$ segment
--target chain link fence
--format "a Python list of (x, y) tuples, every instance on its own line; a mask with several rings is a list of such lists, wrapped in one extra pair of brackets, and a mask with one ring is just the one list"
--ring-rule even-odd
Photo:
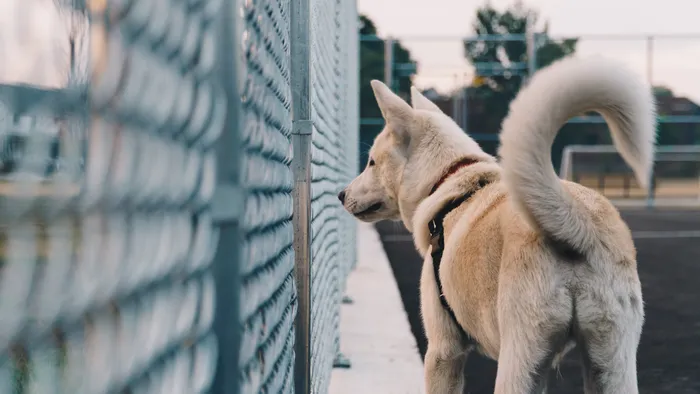
[[(292, 31), (297, 18), (291, 0), (15, 0), (0, 6), (10, 17), (0, 30), (0, 47), (7, 60), (0, 69), (0, 393), (150, 393), (291, 393), (304, 377), (297, 372), (307, 366), (311, 370), (309, 392), (326, 393), (332, 367), (339, 350), (339, 306), (347, 275), (355, 261), (355, 229), (353, 219), (343, 213), (335, 195), (354, 175), (358, 167), (357, 48), (357, 12), (354, 0), (307, 0), (309, 94), (296, 98), (309, 104), (308, 197), (300, 202), (293, 168), (306, 165), (293, 152), (295, 114), (292, 86), (294, 77)], [(302, 239), (293, 224), (305, 215), (308, 223), (309, 256), (295, 256), (295, 247)], [(308, 311), (310, 329), (302, 336), (297, 330), (299, 311)], [(310, 271), (308, 287), (301, 286), (304, 266)], [(310, 303), (297, 290), (307, 288)], [(310, 209), (304, 213), (294, 208), (306, 204)]]
[[(354, 261), (351, 249), (355, 249), (354, 224), (344, 219), (354, 220), (349, 215), (345, 215), (337, 197), (338, 191), (352, 179), (358, 166), (357, 135), (348, 131), (357, 129), (357, 125), (350, 125), (351, 108), (357, 108), (357, 65), (352, 62), (357, 58), (357, 48), (348, 42), (357, 42), (357, 17), (347, 5), (355, 6), (353, 2), (340, 0), (311, 0), (311, 109), (314, 129), (311, 144), (311, 259), (311, 358), (312, 393), (324, 392), (329, 383), (332, 364), (338, 352), (339, 305), (349, 264)], [(353, 73), (356, 78), (348, 78)]]
[(242, 283), (240, 300), (242, 333), (239, 359), (242, 376), (241, 393), (270, 392), (290, 392), (293, 387), (294, 333), (293, 326), (296, 313), (296, 293), (293, 273), (294, 267), (292, 215), (292, 198), (293, 180), (290, 166), (292, 155), (290, 138), (292, 129), (289, 46), (290, 12), (288, 2), (263, 1), (244, 1), (239, 9), (241, 17), (233, 22), (241, 25), (241, 32), (234, 44), (239, 46), (242, 62), (240, 73), (241, 87), (241, 124), (240, 131), (242, 146), (241, 183), (244, 188), (244, 212), (241, 222), (243, 234), (243, 255), (240, 272)]

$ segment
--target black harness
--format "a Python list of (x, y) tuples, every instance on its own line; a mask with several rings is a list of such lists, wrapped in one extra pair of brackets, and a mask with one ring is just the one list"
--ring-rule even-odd
[(446, 216), (452, 211), (460, 206), (482, 188), (487, 185), (487, 181), (482, 179), (478, 183), (478, 187), (461, 196), (456, 199), (449, 202), (435, 215), (428, 225), (430, 235), (431, 255), (434, 270), (434, 274), (437, 286), (439, 298), (442, 305), (453, 321), (460, 329), (466, 338), (470, 337), (459, 323), (453, 310), (449, 305), (445, 296), (439, 274), (439, 271), (444, 249), (444, 230), (443, 223)]

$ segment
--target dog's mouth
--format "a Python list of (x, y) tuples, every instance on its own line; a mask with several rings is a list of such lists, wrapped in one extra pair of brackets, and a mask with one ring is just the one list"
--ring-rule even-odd
[(354, 215), (358, 217), (363, 216), (365, 216), (376, 212), (380, 210), (383, 206), (382, 202), (378, 202), (374, 204), (373, 204), (366, 209), (362, 211), (355, 213)]

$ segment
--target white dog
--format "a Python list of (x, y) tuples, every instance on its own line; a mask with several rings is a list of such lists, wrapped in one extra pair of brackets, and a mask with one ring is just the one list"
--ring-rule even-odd
[(377, 80), (371, 83), (387, 126), (375, 139), (366, 169), (338, 195), (346, 210), (361, 220), (371, 222), (386, 219), (401, 219), (414, 236), (416, 247), (425, 260), (420, 285), (422, 314), (428, 341), (425, 363), (428, 394), (463, 392), (463, 367), (469, 351), (476, 350), (498, 361), (495, 394), (545, 393), (549, 372), (573, 346), (580, 346), (586, 393), (637, 394), (636, 354), (644, 319), (641, 287), (636, 267), (636, 253), (630, 231), (610, 202), (596, 191), (557, 178), (551, 163), (551, 145), (560, 127), (571, 117), (595, 110), (606, 119), (618, 150), (634, 171), (641, 186), (649, 182), (653, 165), (655, 134), (655, 107), (650, 88), (618, 64), (599, 58), (580, 60), (568, 57), (536, 73), (512, 103), (501, 133), (500, 162), (486, 153), (448, 117), (414, 88), (412, 92), (413, 108)]

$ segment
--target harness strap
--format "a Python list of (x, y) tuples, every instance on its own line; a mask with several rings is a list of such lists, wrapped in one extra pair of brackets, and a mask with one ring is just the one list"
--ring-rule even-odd
[(439, 274), (439, 271), (444, 249), (444, 230), (443, 223), (446, 216), (452, 211), (461, 205), (487, 184), (486, 180), (481, 179), (477, 188), (468, 192), (454, 200), (448, 202), (433, 218), (428, 224), (430, 236), (431, 254), (436, 282), (440, 301), (443, 307), (450, 316), (453, 321), (460, 329), (465, 337), (469, 337), (457, 319), (453, 309), (450, 306), (443, 292), (443, 289)]

